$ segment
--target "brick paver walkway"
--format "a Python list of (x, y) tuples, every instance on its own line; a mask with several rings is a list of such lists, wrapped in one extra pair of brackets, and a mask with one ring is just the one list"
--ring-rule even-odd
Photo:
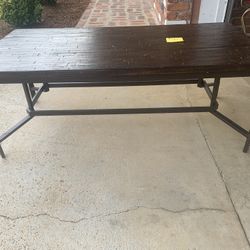
[(159, 24), (154, 10), (152, 5), (151, 0), (92, 0), (88, 7), (85, 11), (78, 24), (77, 27), (92, 27), (115, 26), (134, 26), (155, 25)]

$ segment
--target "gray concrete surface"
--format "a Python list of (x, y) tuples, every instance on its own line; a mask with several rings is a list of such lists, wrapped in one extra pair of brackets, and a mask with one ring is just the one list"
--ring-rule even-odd
[[(249, 249), (250, 231), (250, 154), (242, 154), (244, 139), (217, 119), (208, 114), (165, 114), (163, 115), (130, 115), (78, 117), (50, 117), (36, 118), (2, 144), (8, 156), (6, 160), (0, 160), (0, 249), (172, 249), (215, 249), (222, 250)], [(41, 97), (38, 108), (53, 107), (85, 108), (98, 107), (147, 107), (167, 105), (193, 105), (207, 103), (206, 95), (199, 89), (194, 86), (165, 86), (157, 87), (105, 88), (74, 90), (53, 90)], [(250, 79), (228, 79), (223, 81), (219, 98), (222, 110), (246, 127), (250, 129)], [(0, 86), (0, 127), (2, 132), (25, 115), (25, 104), (21, 86)]]

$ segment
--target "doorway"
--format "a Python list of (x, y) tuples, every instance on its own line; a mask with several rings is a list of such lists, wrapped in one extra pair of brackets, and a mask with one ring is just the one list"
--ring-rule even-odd
[(224, 22), (229, 2), (233, 0), (193, 0), (193, 4), (192, 23), (207, 23), (220, 22)]

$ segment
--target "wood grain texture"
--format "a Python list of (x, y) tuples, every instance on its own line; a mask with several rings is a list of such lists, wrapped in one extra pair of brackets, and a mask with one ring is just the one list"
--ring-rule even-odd
[[(193, 78), (200, 77), (213, 77), (218, 76), (225, 77), (250, 76), (250, 39), (245, 36), (240, 28), (225, 23), (219, 24), (180, 25), (168, 26), (128, 27), (105, 28), (67, 29), (17, 29), (0, 41), (0, 83), (40, 82), (99, 81), (132, 81)], [(166, 37), (183, 37), (186, 42), (182, 43), (167, 44), (165, 40)]]

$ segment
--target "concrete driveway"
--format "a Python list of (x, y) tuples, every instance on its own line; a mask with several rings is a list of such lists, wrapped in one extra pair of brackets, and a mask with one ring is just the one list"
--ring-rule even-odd
[[(77, 117), (46, 117), (36, 118), (2, 144), (8, 156), (6, 160), (0, 160), (0, 249), (172, 249), (208, 249), (229, 250), (249, 249), (250, 230), (250, 153), (244, 154), (242, 150), (245, 139), (210, 114), (164, 114), (162, 115), (128, 115)], [(203, 90), (192, 86), (155, 86), (151, 87), (111, 88), (60, 90), (53, 90), (42, 96), (38, 104), (39, 108), (48, 107), (90, 108), (95, 107), (143, 107), (207, 104), (207, 97)], [(250, 80), (241, 78), (223, 80), (219, 97), (220, 109), (247, 128), (250, 128)], [(0, 127), (2, 132), (25, 115), (25, 105), (21, 86), (0, 86)]]

